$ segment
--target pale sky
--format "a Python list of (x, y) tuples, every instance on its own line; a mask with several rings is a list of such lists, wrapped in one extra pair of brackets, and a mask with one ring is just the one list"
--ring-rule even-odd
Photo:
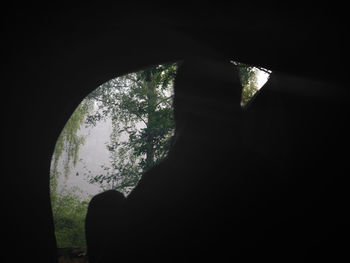
[(258, 89), (259, 89), (267, 82), (269, 75), (269, 74), (263, 71), (259, 70), (256, 72), (258, 72), (257, 75)]

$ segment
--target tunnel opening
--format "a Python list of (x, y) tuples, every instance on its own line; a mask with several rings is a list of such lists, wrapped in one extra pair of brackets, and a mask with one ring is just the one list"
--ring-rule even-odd
[[(177, 69), (178, 63), (158, 65), (117, 77), (101, 85), (87, 96), (78, 106), (66, 124), (57, 140), (51, 163), (50, 180), (51, 198), (57, 244), (61, 257), (67, 257), (67, 253), (77, 257), (84, 256), (86, 245), (84, 223), (88, 205), (92, 197), (98, 193), (112, 189), (117, 190), (127, 196), (137, 184), (143, 172), (155, 165), (167, 156), (171, 146), (175, 129), (172, 100), (174, 95), (173, 87)], [(270, 71), (236, 62), (231, 63), (238, 67), (243, 90), (241, 104), (243, 108), (268, 79)]]

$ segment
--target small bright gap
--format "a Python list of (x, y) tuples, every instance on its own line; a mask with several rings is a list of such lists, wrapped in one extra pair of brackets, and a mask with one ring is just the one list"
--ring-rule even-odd
[(238, 68), (240, 76), (242, 87), (242, 93), (241, 106), (244, 107), (264, 85), (267, 82), (272, 71), (269, 70), (264, 68), (255, 66), (251, 66), (246, 64), (234, 61), (230, 62), (235, 65)]

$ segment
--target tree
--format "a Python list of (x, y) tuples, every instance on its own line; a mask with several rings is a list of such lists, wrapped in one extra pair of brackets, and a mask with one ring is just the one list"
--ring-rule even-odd
[(113, 188), (126, 193), (137, 183), (142, 173), (153, 166), (158, 162), (165, 157), (168, 151), (174, 131), (174, 125), (172, 105), (173, 92), (172, 88), (177, 66), (176, 64), (160, 65), (113, 79), (104, 84), (89, 95), (88, 98), (93, 101), (97, 102), (98, 107), (98, 111), (92, 114), (87, 117), (87, 124), (94, 125), (102, 119), (111, 118), (113, 130), (110, 138), (110, 142), (107, 146), (110, 153), (111, 167), (104, 166), (106, 174), (90, 176), (89, 182), (98, 184), (103, 188)]

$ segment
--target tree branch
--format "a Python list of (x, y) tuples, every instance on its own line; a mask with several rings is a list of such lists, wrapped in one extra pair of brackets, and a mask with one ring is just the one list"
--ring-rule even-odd
[(155, 107), (156, 107), (162, 103), (163, 102), (173, 98), (175, 96), (173, 95), (169, 96), (171, 97), (167, 97), (161, 100), (157, 103)]
[(147, 123), (138, 113), (134, 112), (130, 112), (130, 113), (135, 115), (137, 117), (147, 126)]
[[(119, 104), (117, 103), (107, 102), (97, 97), (92, 97), (94, 98), (90, 98), (94, 100), (102, 103), (104, 107), (111, 108), (109, 107), (116, 108), (114, 107), (119, 107)], [(134, 115), (138, 118), (147, 126), (147, 122), (143, 119), (143, 117), (136, 112), (134, 111), (129, 111), (131, 115), (132, 114)], [(104, 117), (106, 117), (105, 115)]]

